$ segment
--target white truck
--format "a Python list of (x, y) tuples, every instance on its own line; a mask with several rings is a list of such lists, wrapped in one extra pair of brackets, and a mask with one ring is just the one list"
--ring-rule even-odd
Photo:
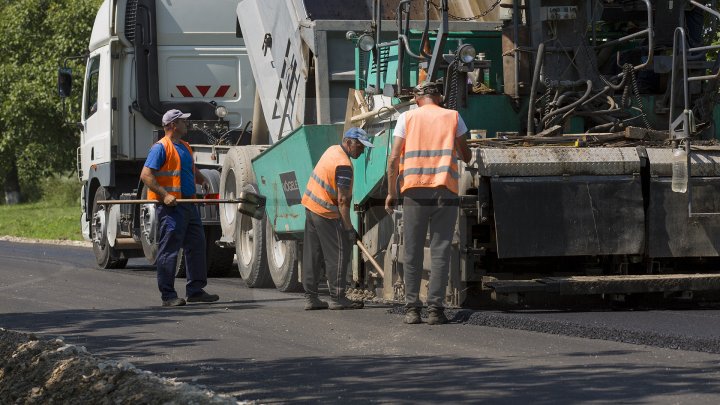
[[(310, 1), (315, 9), (307, 11), (302, 1), (276, 1), (264, 4), (262, 14), (254, 3), (235, 0), (220, 0), (209, 3), (190, 0), (104, 0), (96, 16), (89, 45), (81, 108), (81, 141), (77, 153), (77, 169), (81, 181), (82, 233), (92, 243), (99, 268), (123, 268), (129, 258), (144, 256), (152, 265), (157, 255), (155, 204), (103, 206), (96, 201), (142, 199), (145, 194), (139, 175), (151, 145), (163, 135), (160, 119), (165, 111), (174, 107), (191, 114), (188, 141), (194, 149), (195, 163), (213, 184), (205, 199), (234, 198), (244, 191), (257, 191), (251, 159), (305, 122), (327, 124), (344, 121), (347, 90), (355, 85), (354, 44), (345, 37), (349, 29), (365, 29), (370, 15), (354, 16), (352, 21), (331, 21), (316, 26), (309, 14), (325, 7), (323, 1)], [(225, 275), (232, 269), (233, 257), (236, 253), (240, 274), (250, 287), (273, 287), (286, 291), (299, 290), (296, 240), (279, 238), (266, 221), (239, 214), (235, 204), (206, 205), (200, 207), (207, 238), (208, 275)], [(253, 61), (248, 53), (241, 25), (243, 16), (253, 19), (251, 37), (257, 44)], [(72, 83), (69, 71), (60, 69), (59, 83)], [(61, 90), (61, 96), (69, 96), (71, 89)], [(258, 94), (254, 83), (265, 85)], [(345, 15), (355, 14), (353, 5)], [(331, 48), (335, 57), (328, 59)], [(267, 14), (277, 8), (277, 15)]]
[[(77, 167), (82, 186), (81, 198), (82, 210), (81, 226), (84, 238), (92, 241), (98, 265), (102, 268), (122, 268), (129, 258), (144, 256), (153, 264), (156, 254), (154, 205), (102, 207), (94, 202), (106, 199), (135, 199), (145, 194), (138, 177), (151, 145), (162, 136), (161, 118), (166, 109), (177, 108), (192, 114), (188, 142), (197, 146), (196, 161), (214, 187), (204, 198), (219, 198), (220, 170), (226, 150), (232, 145), (249, 144), (251, 135), (244, 126), (252, 117), (255, 88), (242, 35), (237, 27), (234, 11), (237, 5), (235, 0), (215, 0), (212, 7), (194, 0), (157, 1), (153, 0), (104, 0), (96, 16), (89, 45), (81, 108), (81, 139), (77, 154)], [(218, 205), (206, 205), (201, 209), (207, 237), (209, 271), (216, 274), (227, 272), (232, 267), (233, 251), (215, 245), (221, 234)]]
[[(82, 92), (81, 119), (81, 140), (77, 155), (77, 169), (81, 181), (82, 233), (92, 243), (99, 268), (123, 268), (129, 258), (144, 257), (153, 265), (157, 255), (155, 204), (97, 204), (102, 200), (137, 200), (146, 196), (139, 175), (151, 145), (164, 134), (159, 122), (164, 111), (173, 108), (192, 113), (187, 141), (193, 146), (195, 163), (212, 183), (212, 189), (203, 198), (235, 199), (243, 191), (257, 192), (266, 179), (256, 178), (253, 159), (262, 152), (305, 127), (310, 134), (319, 131), (331, 138), (340, 132), (346, 119), (349, 90), (373, 84), (357, 81), (368, 52), (358, 53), (358, 44), (372, 37), (368, 30), (373, 19), (384, 20), (377, 39), (396, 35), (398, 27), (393, 9), (376, 16), (374, 2), (342, 2), (334, 0), (217, 0), (210, 3), (191, 0), (105, 0), (99, 9), (91, 35)], [(240, 274), (249, 287), (275, 287), (281, 291), (300, 291), (300, 234), (278, 224), (276, 211), (263, 220), (240, 214), (235, 204), (203, 205), (201, 210), (206, 233), (209, 276), (229, 273), (235, 256)], [(392, 230), (365, 223), (361, 228), (369, 231), (362, 237), (374, 256), (383, 254)], [(464, 32), (473, 28), (497, 29), (498, 22), (474, 22), (450, 22), (453, 29)], [(356, 284), (360, 279), (368, 289), (362, 255), (356, 255), (351, 273)], [(58, 81), (61, 98), (71, 94), (71, 72), (61, 68)], [(280, 158), (282, 163), (300, 167), (311, 165), (311, 159), (292, 154)], [(422, 10), (413, 10), (410, 27), (421, 30), (425, 25)], [(281, 184), (288, 196), (305, 187), (298, 179)], [(390, 103), (378, 89), (362, 103)]]

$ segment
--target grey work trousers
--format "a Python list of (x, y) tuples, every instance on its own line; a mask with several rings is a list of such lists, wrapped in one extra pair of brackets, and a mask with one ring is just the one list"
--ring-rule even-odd
[(307, 296), (318, 296), (318, 284), (321, 276), (323, 262), (331, 299), (335, 300), (345, 295), (347, 269), (351, 259), (352, 251), (348, 234), (345, 230), (341, 219), (327, 219), (306, 209), (306, 219), (304, 236), (302, 277), (304, 290)]
[(458, 214), (459, 200), (457, 195), (445, 188), (412, 188), (403, 193), (404, 263), (404, 275), (406, 307), (418, 307), (423, 306), (419, 298), (419, 293), (422, 276), (425, 240), (429, 227), (430, 241), (431, 261), (427, 301), (428, 307), (443, 308), (446, 289), (449, 277), (450, 257), (450, 249)]

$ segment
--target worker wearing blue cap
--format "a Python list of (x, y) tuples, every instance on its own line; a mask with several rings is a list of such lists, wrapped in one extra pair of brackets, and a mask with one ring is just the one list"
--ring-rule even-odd
[[(366, 147), (373, 147), (365, 131), (360, 128), (353, 127), (346, 131), (340, 144), (331, 146), (321, 157), (310, 176), (302, 202), (306, 209), (306, 219), (303, 250), (303, 283), (306, 299), (305, 310), (327, 309), (358, 309), (363, 307), (363, 303), (349, 300), (345, 295), (347, 269), (352, 256), (352, 247), (359, 236), (350, 221), (350, 207), (352, 199), (352, 191), (353, 169), (351, 160), (359, 157)], [(318, 284), (323, 264), (328, 282), (330, 297), (330, 303), (320, 300), (318, 296)]]

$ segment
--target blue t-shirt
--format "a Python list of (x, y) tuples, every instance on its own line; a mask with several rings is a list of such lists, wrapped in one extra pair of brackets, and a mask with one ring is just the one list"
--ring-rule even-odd
[[(176, 150), (180, 157), (181, 163), (181, 192), (183, 196), (193, 196), (196, 192), (193, 169), (193, 158), (188, 149), (183, 144), (173, 143)], [(166, 160), (166, 155), (164, 145), (157, 143), (152, 146), (150, 150), (144, 166), (154, 170), (158, 170), (162, 167)]]

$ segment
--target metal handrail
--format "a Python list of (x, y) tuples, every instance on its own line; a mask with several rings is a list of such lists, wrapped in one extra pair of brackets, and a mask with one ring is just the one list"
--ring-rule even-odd
[[(652, 14), (652, 6), (649, 0), (643, 0), (647, 9), (647, 28), (643, 30), (620, 38), (606, 43), (601, 44), (596, 46), (596, 50), (626, 42), (630, 40), (647, 34), (648, 46), (648, 56), (646, 62), (645, 62), (632, 68), (636, 71), (643, 69), (652, 63), (654, 56), (654, 26)], [(617, 77), (622, 77), (624, 73), (620, 73)]]
[[(671, 139), (676, 141), (689, 138), (690, 134), (689, 129), (689, 122), (691, 113), (689, 109), (689, 94), (688, 85), (687, 62), (687, 56), (688, 52), (686, 44), (686, 36), (684, 28), (678, 27), (674, 31), (673, 42), (672, 67), (670, 95), (669, 128)], [(678, 52), (678, 40), (679, 38), (682, 52), (683, 78), (682, 82), (683, 86), (684, 106), (683, 113), (674, 120), (673, 115), (675, 104), (675, 90), (677, 70), (677, 63), (676, 59)], [(679, 132), (675, 129), (681, 124), (683, 124), (682, 136), (678, 136)]]
[[(690, 0), (690, 3), (704, 11), (711, 14), (720, 20), (720, 12), (706, 6), (694, 0)], [(716, 73), (712, 75), (697, 76), (689, 78), (690, 81), (700, 81), (707, 80), (720, 79), (720, 68)], [(709, 50), (720, 49), (720, 45), (710, 45), (712, 46), (707, 46), (692, 48), (687, 51), (689, 52), (707, 51)]]
[[(699, 50), (695, 48), (688, 49), (686, 42), (686, 36), (684, 28), (678, 26), (674, 32), (673, 41), (672, 70), (671, 79), (670, 99), (669, 122), (669, 131), (671, 138), (675, 143), (684, 142), (686, 153), (687, 181), (687, 206), (689, 218), (712, 217), (720, 216), (720, 212), (693, 212), (692, 201), (691, 143), (690, 134), (690, 129), (692, 118), (692, 114), (689, 104), (689, 95), (688, 82), (698, 80), (708, 80), (717, 78), (717, 75), (701, 76), (688, 77), (687, 66), (687, 60), (688, 52)], [(680, 45), (682, 53), (681, 52), (683, 72), (682, 82), (683, 86), (684, 106), (683, 113), (673, 120), (673, 115), (675, 99), (675, 88), (678, 66), (676, 59), (678, 52), (678, 45)], [(682, 134), (675, 129), (682, 124)], [(719, 19), (720, 14), (713, 12)]]

